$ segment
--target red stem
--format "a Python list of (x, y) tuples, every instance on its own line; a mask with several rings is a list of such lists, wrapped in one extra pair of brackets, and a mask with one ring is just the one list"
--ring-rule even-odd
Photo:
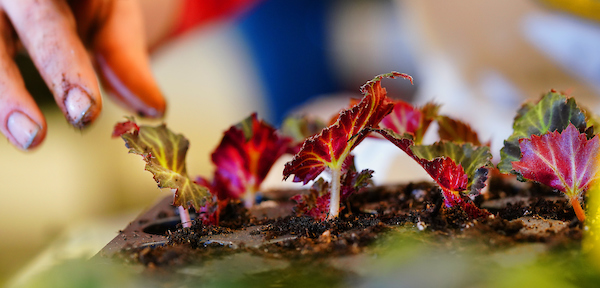
[(586, 217), (585, 215), (585, 211), (583, 210), (581, 205), (577, 196), (575, 196), (569, 199), (579, 221), (583, 223), (584, 222)]

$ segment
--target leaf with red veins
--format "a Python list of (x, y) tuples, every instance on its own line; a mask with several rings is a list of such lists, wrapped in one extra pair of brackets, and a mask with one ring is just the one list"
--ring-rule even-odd
[(395, 103), (394, 110), (379, 123), (381, 128), (389, 129), (399, 134), (409, 133), (414, 135), (421, 125), (423, 121), (423, 114), (420, 110), (405, 102), (398, 99)]
[[(393, 111), (382, 120), (379, 124), (380, 128), (387, 129), (401, 135), (407, 133), (413, 135), (414, 143), (420, 143), (425, 133), (433, 120), (435, 120), (438, 116), (439, 105), (432, 102), (430, 102), (420, 108), (416, 108), (408, 103), (401, 100), (397, 100), (393, 103), (395, 104)], [(357, 101), (352, 100), (351, 103), (356, 103)], [(372, 137), (379, 137), (375, 135)]]
[(307, 194), (299, 194), (292, 197), (291, 200), (295, 201), (296, 205), (294, 208), (295, 213), (299, 216), (306, 215), (318, 220), (326, 220), (330, 204), (330, 184), (322, 178), (320, 178), (315, 181)]
[(416, 157), (431, 160), (441, 157), (447, 157), (451, 159), (456, 163), (462, 166), (465, 174), (469, 176), (468, 188), (472, 194), (478, 195), (480, 191), (485, 185), (487, 178), (488, 168), (494, 167), (490, 160), (492, 156), (489, 147), (485, 146), (474, 146), (469, 143), (457, 144), (452, 142), (443, 141), (428, 145), (417, 145), (409, 147)]
[(201, 221), (204, 226), (210, 225), (217, 226), (219, 221), (219, 209), (220, 207), (214, 203), (207, 203), (206, 205), (201, 207), (196, 211), (198, 215), (197, 220)]
[(352, 149), (362, 141), (369, 132), (366, 128), (374, 128), (378, 126), (380, 121), (393, 110), (394, 104), (386, 95), (386, 89), (381, 86), (381, 80), (386, 77), (391, 78), (401, 77), (412, 80), (408, 75), (395, 72), (377, 76), (360, 88), (365, 96), (360, 102), (349, 109), (341, 112), (336, 122), (322, 130), (321, 133), (307, 139), (300, 150), (290, 162), (286, 163), (284, 171), (284, 180), (294, 173), (294, 182), (301, 182), (305, 184), (315, 178), (328, 167), (333, 170), (341, 170), (343, 164)]
[(468, 181), (468, 176), (465, 172), (461, 164), (456, 164), (452, 159), (445, 157), (435, 158), (432, 160), (423, 159), (415, 157), (417, 161), (438, 184), (443, 189), (453, 191), (464, 191), (467, 189)]
[(219, 199), (231, 198), (236, 199), (244, 195), (252, 197), (258, 190), (272, 166), (279, 157), (285, 153), (291, 140), (290, 138), (281, 136), (274, 128), (263, 121), (257, 119), (256, 112), (249, 117), (227, 131), (224, 135), (221, 142), (212, 155), (212, 160), (216, 167), (214, 183)]
[(113, 130), (112, 137), (112, 138), (116, 138), (121, 136), (126, 133), (137, 133), (140, 129), (138, 125), (134, 121), (133, 117), (125, 117), (129, 120), (128, 121), (120, 122), (116, 124)]
[(451, 159), (447, 157), (438, 157), (430, 160), (416, 156), (412, 149), (414, 143), (410, 134), (405, 134), (404, 136), (397, 134), (389, 130), (382, 129), (378, 130), (374, 130), (394, 144), (406, 153), (418, 163), (420, 164), (439, 186), (443, 189), (455, 191), (463, 191), (467, 189), (468, 180), (468, 176), (465, 172), (461, 164), (457, 164)]
[(585, 114), (578, 106), (573, 98), (567, 98), (566, 96), (555, 91), (551, 91), (543, 96), (537, 103), (526, 103), (519, 109), (513, 123), (513, 133), (509, 138), (504, 141), (504, 146), (500, 152), (501, 158), (497, 168), (503, 173), (511, 173), (512, 169), (511, 162), (518, 161), (522, 155), (519, 145), (519, 140), (525, 138), (529, 138), (533, 135), (541, 135), (555, 131), (562, 132), (568, 125), (572, 124), (581, 132), (585, 131), (587, 127)]
[(327, 193), (321, 196), (315, 196), (314, 194), (304, 195), (297, 195), (291, 198), (297, 202), (296, 211), (297, 215), (305, 215), (313, 218), (317, 220), (322, 221), (327, 218), (330, 204), (330, 193)]
[[(176, 206), (193, 207), (198, 209), (206, 204), (207, 201), (211, 201), (212, 197), (207, 188), (197, 184), (187, 176), (185, 162), (185, 158), (189, 144), (188, 140), (180, 134), (175, 134), (163, 124), (156, 127), (140, 126), (139, 130), (131, 129), (123, 134), (121, 136), (129, 150), (130, 153), (141, 155), (146, 162), (145, 169), (153, 174), (155, 180), (160, 188), (170, 188), (176, 190), (173, 205)], [(135, 123), (131, 121), (133, 123), (127, 125), (133, 128)]]
[(571, 198), (578, 196), (589, 187), (590, 183), (595, 180), (598, 167), (597, 161), (600, 147), (597, 135), (588, 141), (585, 133), (581, 133), (573, 124), (569, 124), (563, 132), (556, 131), (547, 133), (540, 136), (532, 135), (530, 139), (524, 138), (519, 141), (522, 156), (520, 160), (512, 162), (513, 169), (524, 178), (544, 184), (561, 191)]
[[(473, 218), (477, 218), (481, 215), (488, 215), (487, 212), (481, 211), (462, 195), (463, 192), (470, 189), (472, 194), (478, 194), (481, 189), (485, 186), (484, 183), (487, 178), (487, 167), (492, 165), (490, 161), (491, 157), (488, 147), (474, 147), (469, 144), (458, 145), (450, 142), (439, 142), (433, 145), (421, 146), (422, 145), (415, 146), (411, 134), (399, 135), (390, 130), (380, 129), (373, 131), (377, 132), (390, 141), (406, 153), (424, 168), (425, 170), (441, 188), (444, 198), (444, 202), (447, 207), (455, 206), (458, 202), (467, 212)], [(480, 211), (475, 214), (474, 211)]]
[(458, 206), (462, 208), (467, 214), (471, 219), (483, 218), (492, 215), (487, 210), (481, 209), (475, 205), (472, 201), (465, 196), (461, 195), (457, 193), (453, 193), (449, 191), (443, 191), (446, 207), (454, 207)]

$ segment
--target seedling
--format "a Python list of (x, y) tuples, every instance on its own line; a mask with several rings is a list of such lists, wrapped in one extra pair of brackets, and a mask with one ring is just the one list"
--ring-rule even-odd
[(206, 187), (197, 184), (187, 175), (185, 159), (189, 144), (188, 140), (180, 134), (176, 134), (171, 131), (163, 124), (156, 127), (142, 126), (138, 126), (135, 122), (133, 118), (128, 118), (128, 121), (117, 124), (113, 132), (113, 137), (121, 136), (129, 149), (129, 153), (141, 155), (146, 163), (145, 169), (153, 174), (154, 179), (157, 183), (159, 188), (170, 188), (174, 194), (173, 206), (181, 207), (180, 214), (184, 226), (190, 226), (188, 208), (193, 207), (199, 209), (212, 199), (210, 192)]
[(381, 85), (381, 79), (386, 78), (394, 78), (401, 77), (412, 81), (412, 77), (396, 72), (380, 75), (365, 84), (360, 91), (365, 95), (360, 102), (351, 108), (341, 112), (335, 123), (325, 128), (318, 134), (307, 139), (300, 150), (290, 162), (286, 163), (284, 170), (284, 180), (294, 174), (293, 181), (307, 183), (327, 169), (331, 172), (331, 184), (330, 201), (328, 219), (338, 218), (340, 203), (340, 196), (342, 173), (346, 172), (345, 166), (349, 165), (346, 161), (352, 149), (362, 142), (369, 132), (366, 128), (376, 128), (381, 120), (388, 114), (392, 112), (394, 106), (393, 101), (386, 97), (387, 92)]
[(216, 168), (211, 187), (220, 200), (229, 199), (242, 199), (246, 208), (252, 207), (255, 202), (256, 194), (275, 161), (290, 148), (291, 139), (280, 134), (274, 128), (258, 118), (255, 112), (249, 117), (226, 131), (219, 145), (212, 154), (212, 161)]
[(410, 134), (400, 135), (392, 131), (385, 129), (374, 130), (390, 141), (406, 153), (424, 168), (427, 173), (431, 176), (441, 189), (444, 200), (445, 207), (450, 207), (459, 206), (472, 218), (487, 217), (489, 213), (476, 207), (465, 194), (478, 195), (485, 186), (485, 181), (487, 180), (488, 168), (492, 166), (490, 160), (492, 156), (489, 151), (489, 147), (485, 146), (477, 147), (467, 143), (461, 145), (446, 141), (438, 142), (432, 145), (415, 145)]
[[(297, 205), (295, 209), (296, 214), (306, 215), (318, 220), (326, 220), (330, 209), (330, 200), (331, 196), (330, 189), (330, 184), (322, 178), (315, 181), (310, 189), (308, 194), (299, 194), (293, 197), (292, 200), (296, 201)], [(344, 202), (351, 195), (360, 191), (371, 184), (371, 180), (373, 171), (368, 169), (358, 172), (353, 168), (342, 176), (341, 185), (340, 202)]]
[(596, 179), (598, 168), (597, 160), (600, 147), (597, 135), (593, 135), (593, 129), (586, 125), (585, 112), (578, 108), (573, 98), (568, 99), (563, 95), (552, 91), (547, 94), (536, 104), (529, 103), (523, 106), (515, 119), (514, 126), (514, 133), (505, 141), (505, 145), (501, 152), (502, 160), (499, 165), (499, 169), (504, 172), (511, 172), (517, 175), (519, 179), (535, 181), (547, 185), (564, 193), (569, 200), (578, 218), (582, 223), (585, 219), (585, 213), (579, 201), (583, 194)]
[[(194, 181), (187, 175), (185, 165), (185, 157), (189, 144), (186, 138), (170, 131), (164, 124), (156, 127), (138, 126), (132, 118), (115, 126), (113, 137), (121, 136), (124, 140), (131, 153), (142, 155), (146, 163), (146, 170), (152, 173), (159, 188), (171, 188), (174, 192), (174, 200), (173, 205), (187, 209), (191, 207), (201, 213), (212, 214), (207, 217), (211, 223), (217, 224), (219, 208), (226, 204), (229, 200), (242, 198), (246, 207), (251, 207), (254, 203), (255, 195), (274, 162), (290, 148), (291, 139), (281, 135), (272, 127), (253, 114), (225, 132), (222, 140), (212, 155), (212, 160), (216, 167), (212, 181), (200, 177)], [(182, 218), (186, 216), (186, 212), (181, 214)]]
[[(379, 126), (383, 129), (371, 129), (390, 141), (406, 153), (424, 168), (442, 190), (445, 207), (460, 206), (472, 218), (487, 217), (489, 213), (476, 207), (468, 196), (477, 196), (485, 185), (489, 167), (493, 167), (490, 161), (491, 157), (488, 146), (482, 146), (477, 134), (468, 124), (444, 115), (438, 115), (439, 106), (430, 102), (419, 109), (402, 101), (396, 101), (394, 111), (383, 119)], [(424, 136), (433, 121), (437, 122), (439, 127), (438, 132), (439, 138), (443, 141), (430, 145), (421, 145)]]

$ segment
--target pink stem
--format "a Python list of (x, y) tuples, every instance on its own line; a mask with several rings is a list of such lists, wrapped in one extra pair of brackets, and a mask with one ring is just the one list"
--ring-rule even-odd
[[(178, 206), (178, 210), (179, 212), (182, 225), (185, 228), (190, 228), (191, 226), (191, 218), (188, 209), (186, 209), (182, 206)], [(175, 189), (171, 189), (172, 193), (175, 194), (177, 190)]]
[(183, 227), (186, 228), (190, 228), (191, 226), (191, 218), (188, 209), (186, 209), (182, 206), (178, 206), (178, 208), (182, 224)]

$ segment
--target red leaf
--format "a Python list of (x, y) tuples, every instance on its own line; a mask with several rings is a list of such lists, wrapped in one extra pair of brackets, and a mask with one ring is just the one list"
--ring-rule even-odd
[(571, 198), (578, 195), (588, 188), (590, 183), (594, 180), (598, 168), (597, 161), (600, 147), (597, 135), (588, 141), (585, 134), (580, 132), (573, 124), (569, 124), (563, 132), (554, 131), (541, 135), (532, 135), (530, 139), (524, 138), (518, 141), (522, 154), (521, 160), (512, 162), (513, 169), (527, 179), (539, 182), (561, 191)]
[(421, 143), (423, 137), (430, 125), (432, 121), (438, 118), (439, 105), (431, 102), (427, 103), (422, 108), (417, 108), (401, 100), (396, 100), (393, 111), (380, 122), (380, 127), (384, 129), (388, 129), (400, 135), (407, 134), (411, 134), (415, 143)]
[(469, 199), (456, 193), (450, 192), (452, 191), (447, 191), (443, 190), (443, 193), (446, 207), (455, 207), (457, 206), (462, 208), (467, 214), (471, 219), (475, 219), (480, 218), (487, 217), (492, 214), (485, 209), (481, 209), (473, 204)]
[(212, 155), (212, 160), (216, 167), (214, 183), (219, 199), (238, 198), (250, 192), (249, 198), (256, 192), (274, 163), (287, 149), (291, 139), (279, 135), (274, 128), (262, 121), (257, 119), (256, 112), (247, 119), (243, 121), (239, 125), (233, 126), (225, 133), (221, 142)]
[(420, 110), (405, 102), (398, 99), (395, 103), (393, 111), (380, 122), (380, 127), (383, 128), (389, 129), (399, 134), (409, 133), (414, 135), (416, 131), (420, 128), (423, 122), (423, 114)]
[(446, 157), (436, 158), (432, 160), (421, 159), (415, 156), (414, 158), (438, 184), (443, 189), (453, 191), (463, 191), (467, 189), (468, 180), (468, 176), (464, 171), (462, 165), (458, 164), (458, 165), (451, 159)]
[[(414, 143), (410, 135), (402, 136), (388, 130), (374, 130), (390, 141), (406, 153), (424, 168), (426, 171), (441, 188), (446, 207), (461, 206), (470, 217), (477, 218), (489, 215), (489, 213), (478, 208), (470, 202), (468, 198), (462, 196), (461, 193), (469, 188), (469, 185), (476, 189), (477, 194), (482, 187), (487, 175), (487, 170), (485, 167), (488, 163), (491, 156), (487, 147), (480, 147), (474, 150), (471, 146), (463, 147), (446, 143), (441, 143), (428, 146), (419, 146), (423, 152), (437, 153), (437, 150), (448, 148), (448, 150), (454, 151), (454, 156), (462, 160), (458, 165), (452, 158), (445, 156), (435, 156), (431, 160), (417, 156), (412, 148)], [(461, 163), (468, 163), (470, 174), (466, 173)], [(461, 152), (463, 148), (470, 153)]]
[(387, 132), (386, 130), (379, 130), (378, 132), (383, 136), (401, 149), (422, 166), (426, 171), (441, 188), (445, 190), (456, 191), (463, 191), (467, 189), (468, 181), (468, 176), (464, 171), (463, 167), (459, 164), (457, 165), (452, 159), (445, 157), (441, 157), (430, 160), (417, 157), (410, 148), (415, 143), (409, 138), (395, 137)]
[(112, 138), (116, 138), (121, 136), (126, 133), (137, 133), (140, 129), (138, 125), (134, 122), (133, 118), (131, 118), (127, 117), (128, 120), (124, 122), (120, 122), (115, 125), (112, 135)]
[(334, 170), (340, 170), (346, 158), (352, 149), (362, 141), (369, 131), (364, 128), (377, 127), (381, 120), (392, 111), (394, 104), (386, 95), (386, 89), (381, 87), (381, 79), (385, 77), (392, 78), (401, 77), (412, 80), (409, 75), (393, 72), (388, 74), (380, 75), (365, 84), (361, 89), (364, 95), (362, 100), (351, 108), (341, 112), (336, 122), (322, 130), (321, 133), (307, 139), (298, 153), (294, 156), (293, 160), (287, 163), (284, 170), (284, 180), (294, 173), (294, 182), (301, 182), (306, 183), (314, 179), (328, 167)]
[(310, 189), (308, 194), (299, 194), (292, 197), (291, 200), (295, 201), (296, 205), (294, 209), (297, 215), (306, 215), (318, 220), (326, 220), (330, 204), (330, 184), (320, 177), (317, 181), (315, 181)]

